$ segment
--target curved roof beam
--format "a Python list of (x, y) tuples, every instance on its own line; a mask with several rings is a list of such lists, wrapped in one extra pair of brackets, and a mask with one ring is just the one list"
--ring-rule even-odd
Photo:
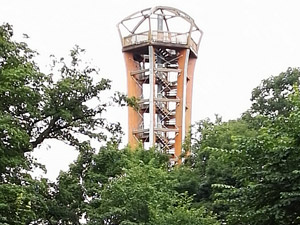
[(197, 30), (200, 30), (201, 31), (197, 26), (194, 21), (189, 15), (182, 11), (178, 9), (172, 7), (164, 6), (156, 6), (151, 9), (151, 14), (155, 14), (153, 13), (161, 9), (164, 10), (166, 10), (172, 12), (179, 17), (183, 18), (184, 19), (188, 22), (193, 26), (197, 28)]
[[(174, 18), (175, 17), (180, 17), (182, 18), (191, 24), (191, 27), (194, 27), (202, 33), (202, 32), (195, 23), (194, 21), (189, 15), (182, 11), (178, 9), (172, 7), (164, 6), (155, 6), (157, 7), (148, 8), (136, 12), (126, 17), (120, 22), (116, 25), (119, 27), (121, 23), (132, 35), (135, 32), (141, 24), (152, 15), (156, 13), (154, 12), (160, 11), (163, 16), (168, 30), (168, 25), (167, 20), (171, 18), (166, 18), (166, 15), (164, 11), (168, 11), (174, 14)], [(132, 30), (128, 29), (124, 23), (126, 21), (136, 18), (140, 17), (138, 16), (143, 17), (138, 23)], [(173, 17), (173, 16), (171, 17), (172, 19)]]

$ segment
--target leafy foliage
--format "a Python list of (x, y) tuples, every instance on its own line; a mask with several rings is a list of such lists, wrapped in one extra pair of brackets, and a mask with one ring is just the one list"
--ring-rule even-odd
[(192, 149), (193, 153), (186, 161), (182, 168), (176, 172), (179, 180), (180, 181), (176, 189), (181, 192), (188, 191), (189, 195), (194, 195), (194, 205), (205, 205), (210, 209), (217, 211), (220, 211), (213, 203), (213, 190), (212, 185), (216, 183), (222, 183), (228, 185), (235, 185), (238, 181), (233, 176), (232, 166), (224, 163), (222, 158), (225, 152), (230, 151), (234, 148), (236, 139), (245, 136), (255, 136), (256, 131), (250, 128), (244, 120), (233, 120), (223, 123), (221, 118), (217, 116), (215, 122), (208, 120), (203, 120), (196, 123), (194, 128), (195, 132), (194, 137), (194, 143)]
[(273, 117), (279, 115), (285, 115), (289, 114), (290, 110), (292, 109), (293, 105), (288, 99), (289, 94), (294, 92), (293, 86), (295, 85), (299, 86), (299, 82), (300, 72), (299, 68), (288, 68), (286, 72), (282, 72), (277, 76), (272, 76), (269, 78), (262, 81), (261, 85), (253, 89), (252, 94), (251, 101), (253, 102), (250, 112), (265, 116)]
[[(288, 69), (287, 73), (283, 73), (264, 82), (260, 89), (254, 89), (254, 93), (260, 92), (261, 101), (254, 100), (252, 108), (254, 114), (247, 113), (240, 119), (223, 123), (218, 120), (214, 123), (205, 120), (199, 123), (198, 132), (200, 133), (198, 141), (194, 144), (194, 152), (189, 162), (191, 174), (190, 179), (196, 180), (197, 174), (199, 179), (197, 196), (195, 204), (204, 204), (216, 212), (220, 220), (227, 224), (299, 224), (300, 215), (296, 208), (299, 203), (299, 178), (298, 174), (299, 156), (299, 137), (298, 132), (299, 112), (298, 69)], [(261, 102), (260, 108), (258, 108), (257, 102)], [(276, 105), (276, 101), (283, 104)], [(184, 180), (183, 186), (188, 181)], [(263, 102), (269, 102), (264, 106)]]
[[(179, 194), (174, 188), (177, 181), (168, 170), (168, 157), (153, 150), (146, 151), (143, 149), (137, 149), (133, 151), (129, 149), (117, 150), (115, 146), (109, 145), (103, 148), (97, 153), (92, 153), (88, 154), (82, 151), (77, 161), (70, 167), (70, 172), (60, 174), (58, 186), (63, 185), (64, 193), (61, 191), (57, 191), (58, 196), (65, 193), (71, 193), (71, 190), (81, 190), (71, 195), (67, 195), (71, 197), (69, 203), (64, 203), (65, 209), (60, 211), (70, 211), (75, 212), (71, 203), (78, 205), (82, 204), (81, 211), (76, 215), (85, 216), (86, 224), (180, 224), (184, 223), (191, 224), (216, 224), (216, 221), (212, 215), (203, 208), (196, 209), (192, 209), (190, 203), (193, 199), (186, 194)], [(89, 155), (88, 160), (82, 162), (82, 157)], [(77, 223), (68, 218), (69, 223)], [(178, 217), (174, 218), (174, 213), (178, 213)], [(81, 192), (80, 196), (75, 195)], [(67, 181), (68, 185), (64, 185)]]
[[(193, 142), (191, 154), (185, 154), (187, 158), (181, 166), (170, 168), (168, 162), (168, 156), (151, 149), (146, 151), (140, 146), (134, 150), (129, 148), (119, 149), (118, 145), (122, 134), (120, 124), (107, 122), (101, 115), (108, 105), (102, 99), (102, 92), (110, 88), (110, 81), (99, 77), (97, 69), (82, 64), (79, 56), (85, 52), (77, 46), (70, 52), (70, 59), (53, 59), (52, 74), (44, 75), (33, 60), (36, 54), (23, 42), (18, 43), (13, 40), (13, 29), (9, 24), (0, 25), (0, 225), (29, 225), (106, 224), (132, 225), (136, 224), (153, 225), (176, 224), (214, 225), (218, 224), (243, 225), (263, 225), (300, 224), (300, 216), (298, 208), (300, 201), (300, 156), (299, 139), (300, 115), (299, 69), (291, 68), (277, 76), (264, 80), (252, 93), (252, 107), (239, 119), (223, 122), (220, 117), (216, 117), (216, 121), (202, 120), (194, 126), (195, 133), (188, 136), (184, 144), (186, 151)], [(45, 168), (32, 158), (30, 153), (47, 139), (55, 139), (63, 141), (75, 147), (79, 153), (77, 160), (71, 164), (67, 172), (61, 172), (55, 184), (45, 179), (33, 179), (30, 174), (36, 167)], [(121, 93), (116, 93), (113, 100), (121, 105), (127, 104), (136, 107), (137, 99), (130, 99)], [(90, 142), (91, 137), (103, 143), (99, 150), (92, 148)]]
[[(230, 224), (256, 224), (298, 224), (300, 216), (297, 207), (300, 201), (298, 165), (300, 161), (299, 154), (299, 141), (298, 130), (300, 118), (298, 103), (291, 102), (295, 108), (291, 111), (289, 116), (280, 116), (270, 122), (265, 120), (265, 126), (260, 129), (257, 136), (250, 138), (243, 138), (237, 141), (236, 151), (233, 151), (224, 155), (228, 164), (234, 164), (234, 177), (240, 181), (240, 186), (235, 186), (225, 189), (218, 195), (218, 199), (228, 205), (230, 210), (227, 217)], [(297, 102), (299, 102), (299, 96), (297, 96)]]
[[(48, 221), (49, 208), (55, 211), (52, 206), (57, 206), (52, 191), (53, 185), (44, 180), (34, 180), (28, 173), (38, 166), (42, 168), (30, 155), (34, 148), (38, 147), (44, 140), (54, 138), (68, 143), (74, 146), (80, 146), (80, 140), (84, 136), (101, 140), (107, 138), (104, 130), (110, 131), (113, 135), (113, 142), (119, 143), (121, 131), (120, 124), (109, 124), (101, 115), (107, 105), (100, 100), (101, 92), (110, 88), (110, 80), (98, 78), (97, 83), (92, 77), (98, 77), (98, 70), (87, 66), (83, 67), (79, 57), (84, 51), (76, 46), (70, 53), (70, 65), (63, 59), (53, 61), (53, 71), (58, 79), (54, 80), (54, 74), (43, 74), (33, 60), (36, 54), (23, 42), (17, 42), (13, 40), (13, 29), (9, 24), (5, 24), (0, 27), (0, 159), (0, 224), (27, 224), (40, 221)], [(89, 101), (93, 101), (94, 108), (89, 107)]]

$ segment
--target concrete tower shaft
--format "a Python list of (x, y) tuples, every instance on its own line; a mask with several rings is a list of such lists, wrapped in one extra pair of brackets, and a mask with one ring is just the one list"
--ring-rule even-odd
[(194, 68), (195, 66), (199, 46), (203, 32), (197, 27), (192, 18), (185, 13), (175, 8), (159, 6), (142, 10), (131, 15), (122, 20), (118, 25), (127, 73), (128, 97), (135, 97), (139, 100), (137, 109), (128, 108), (128, 128), (129, 144), (133, 147), (137, 146), (139, 142), (143, 143), (145, 147), (155, 147), (173, 156), (171, 158), (175, 164), (178, 160), (182, 152), (182, 144), (189, 130), (191, 123), (192, 93)]

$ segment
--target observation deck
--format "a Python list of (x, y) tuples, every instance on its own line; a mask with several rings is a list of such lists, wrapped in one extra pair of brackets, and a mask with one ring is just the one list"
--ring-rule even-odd
[[(153, 8), (149, 8), (136, 12), (122, 20), (117, 26), (122, 43), (122, 51), (130, 51), (134, 49), (143, 49), (150, 45), (157, 46), (163, 46), (171, 48), (189, 48), (192, 52), (194, 57), (197, 57), (198, 50), (203, 32), (197, 27), (192, 18), (180, 10), (170, 7), (157, 6)], [(160, 24), (159, 20), (163, 21)]]

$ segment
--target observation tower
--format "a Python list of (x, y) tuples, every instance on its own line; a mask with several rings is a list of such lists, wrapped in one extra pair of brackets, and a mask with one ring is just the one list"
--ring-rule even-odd
[(122, 44), (122, 49), (126, 66), (127, 74), (127, 83), (128, 97), (134, 97), (138, 99), (138, 105), (135, 109), (130, 107), (128, 110), (128, 137), (130, 146), (135, 147), (142, 142), (145, 148), (154, 147), (171, 155), (171, 161), (174, 163), (179, 163), (182, 152), (182, 148), (186, 135), (188, 135), (191, 123), (192, 97), (192, 93), (194, 70), (199, 46), (203, 32), (199, 29), (190, 16), (180, 10), (170, 7), (159, 6), (139, 11), (125, 18), (117, 24)]

